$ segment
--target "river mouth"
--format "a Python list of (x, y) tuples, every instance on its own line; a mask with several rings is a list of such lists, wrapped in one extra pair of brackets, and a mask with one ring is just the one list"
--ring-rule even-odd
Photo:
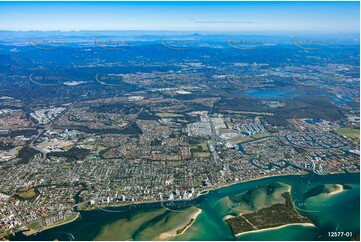
[[(278, 176), (240, 183), (210, 191), (198, 197), (188, 204), (190, 208), (199, 208), (201, 212), (190, 226), (180, 235), (168, 238), (170, 240), (332, 240), (328, 236), (328, 232), (338, 230), (353, 232), (354, 236), (358, 233), (360, 226), (359, 208), (360, 196), (359, 173), (350, 173), (348, 174), (338, 174), (319, 176), (314, 174)], [(26, 237), (19, 232), (9, 240), (94, 240), (98, 238), (107, 238), (111, 240), (142, 239), (152, 239), (163, 222), (172, 221), (173, 226), (167, 225), (171, 231), (173, 227), (189, 222), (183, 221), (188, 212), (180, 213), (187, 207), (184, 202), (182, 208), (169, 204), (170, 210), (163, 208), (161, 203), (143, 204), (132, 206), (118, 213), (111, 213), (101, 210), (81, 211), (81, 217), (72, 223), (44, 231), (34, 235)], [(278, 182), (281, 182), (290, 186), (292, 199), (297, 203), (296, 209), (298, 213), (309, 218), (316, 227), (297, 225), (292, 225), (273, 230), (251, 233), (234, 237), (229, 227), (224, 221), (224, 217), (230, 214), (226, 204), (221, 204), (220, 200), (228, 196), (234, 196), (243, 192)], [(346, 184), (352, 188), (330, 196), (312, 197), (313, 199), (305, 200), (305, 194), (311, 189), (324, 184)], [(120, 232), (120, 228), (125, 226), (129, 228)], [(337, 239), (350, 240), (350, 238), (345, 237)], [(322, 205), (315, 207), (316, 202)], [(113, 209), (121, 211), (121, 207)], [(276, 236), (282, 232), (281, 238)], [(174, 209), (180, 211), (171, 211)]]

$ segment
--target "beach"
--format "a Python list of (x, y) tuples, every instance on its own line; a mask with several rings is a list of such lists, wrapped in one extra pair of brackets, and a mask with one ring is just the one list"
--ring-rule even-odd
[[(356, 233), (359, 228), (358, 220), (359, 216), (357, 212), (359, 197), (359, 174), (343, 174), (323, 175), (305, 175), (275, 176), (258, 178), (254, 181), (243, 181), (220, 188), (216, 191), (211, 190), (206, 194), (186, 201), (194, 201), (194, 205), (190, 204), (189, 210), (185, 209), (174, 211), (166, 210), (157, 202), (152, 206), (135, 205), (123, 210), (111, 209), (118, 212), (113, 213), (96, 209), (80, 211), (82, 218), (73, 223), (64, 224), (33, 235), (35, 240), (53, 240), (59, 238), (57, 234), (65, 231), (74, 235), (77, 240), (151, 240), (155, 239), (172, 240), (231, 240), (236, 238), (223, 219), (231, 218), (228, 210), (219, 206), (218, 201), (223, 198), (243, 193), (251, 189), (258, 188), (279, 182), (291, 185), (292, 195), (293, 200), (301, 201), (307, 191), (322, 184), (349, 184), (355, 189), (350, 189), (346, 192), (339, 192), (334, 199), (321, 202), (331, 204), (324, 208), (324, 212), (314, 213), (307, 213), (307, 217), (312, 216), (312, 222), (325, 221), (320, 224), (330, 224), (334, 230), (342, 220), (343, 221), (339, 228)], [(259, 240), (270, 238), (277, 240), (279, 236), (283, 239), (311, 240), (320, 236), (331, 228), (320, 225), (316, 230), (314, 225), (305, 223), (298, 224), (294, 223), (276, 227), (245, 232), (236, 235), (243, 236), (247, 240)], [(21, 233), (16, 233), (10, 240), (26, 240), (25, 236)], [(85, 234), (82, 229), (95, 232)], [(191, 222), (191, 218), (196, 219)], [(281, 231), (282, 235), (277, 234)]]
[[(158, 236), (160, 237), (156, 237), (155, 240), (168, 240), (172, 237), (181, 235), (193, 224), (196, 219), (201, 213), (202, 212), (201, 209), (196, 209), (198, 210), (188, 216), (188, 223), (183, 223), (171, 230), (163, 233)], [(181, 230), (181, 232), (179, 233), (177, 232)]]
[(295, 225), (311, 227), (317, 227), (314, 224), (310, 223), (291, 223), (293, 224), (288, 224), (276, 227), (267, 228), (263, 229), (255, 230), (239, 233), (235, 235), (237, 237), (241, 235), (249, 234), (254, 233), (266, 231), (269, 231), (276, 230), (290, 226), (294, 226)]

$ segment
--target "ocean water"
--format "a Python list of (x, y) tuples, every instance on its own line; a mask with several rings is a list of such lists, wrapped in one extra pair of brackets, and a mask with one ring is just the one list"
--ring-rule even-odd
[[(352, 232), (354, 236), (360, 232), (360, 186), (359, 173), (351, 174), (316, 175), (312, 174), (300, 176), (294, 175), (271, 177), (237, 184), (214, 190), (187, 203), (180, 209), (175, 206), (170, 207), (171, 211), (166, 209), (159, 203), (111, 208), (106, 211), (101, 210), (85, 211), (81, 212), (81, 217), (76, 221), (65, 225), (41, 232), (35, 235), (27, 237), (19, 233), (8, 239), (13, 240), (100, 240), (104, 239), (111, 240), (153, 240), (160, 231), (174, 228), (179, 220), (184, 223), (184, 218), (186, 214), (184, 207), (197, 207), (203, 211), (188, 229), (181, 235), (174, 237), (170, 240), (351, 240), (351, 237), (329, 237), (328, 232)], [(227, 206), (227, 199), (251, 190), (275, 183), (281, 183), (291, 187), (291, 196), (298, 212), (302, 215), (306, 216), (314, 223), (315, 227), (292, 225), (278, 229), (245, 234), (234, 237), (229, 227), (224, 221), (224, 217), (235, 212)], [(322, 193), (309, 197), (305, 195), (310, 190), (326, 184), (345, 184), (353, 188), (333, 195)], [(265, 199), (264, 194), (256, 193), (256, 199)], [(276, 198), (268, 197), (270, 203)]]

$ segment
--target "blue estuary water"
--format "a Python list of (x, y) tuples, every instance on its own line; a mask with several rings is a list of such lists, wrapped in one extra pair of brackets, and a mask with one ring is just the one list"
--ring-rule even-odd
[[(108, 240), (152, 240), (157, 233), (168, 226), (170, 231), (179, 219), (180, 222), (186, 216), (182, 213), (185, 207), (201, 209), (201, 213), (187, 230), (181, 234), (168, 239), (173, 240), (350, 240), (360, 233), (360, 186), (359, 173), (350, 174), (314, 175), (315, 174), (278, 176), (240, 183), (210, 191), (191, 201), (170, 205), (157, 203), (107, 208), (108, 211), (100, 210), (82, 211), (80, 218), (73, 222), (26, 237), (22, 233), (18, 233), (10, 240)], [(300, 214), (309, 218), (315, 226), (292, 225), (277, 229), (243, 234), (235, 237), (229, 227), (224, 221), (224, 217), (233, 212), (222, 201), (228, 197), (244, 193), (249, 190), (275, 183), (282, 183), (290, 186), (292, 199), (297, 210)], [(335, 194), (319, 192), (315, 193), (316, 188), (327, 184), (338, 184), (345, 185), (349, 188)], [(330, 237), (328, 232), (352, 232), (352, 236)]]

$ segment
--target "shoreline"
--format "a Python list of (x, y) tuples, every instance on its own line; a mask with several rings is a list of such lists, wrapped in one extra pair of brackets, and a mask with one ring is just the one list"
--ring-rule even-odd
[[(269, 175), (261, 177), (253, 178), (248, 180), (244, 180), (231, 183), (218, 186), (216, 186), (216, 187), (203, 190), (200, 192), (207, 192), (203, 194), (198, 194), (197, 197), (200, 196), (208, 194), (210, 190), (211, 191), (218, 190), (218, 189), (227, 187), (243, 183), (260, 180), (274, 177), (293, 176), (299, 176), (311, 174), (312, 173), (283, 173), (285, 174), (281, 174)], [(360, 171), (356, 171), (352, 172), (332, 172), (325, 175), (349, 174), (353, 174), (360, 173)], [(317, 174), (315, 175), (320, 176), (322, 175), (317, 175)]]
[(238, 216), (231, 215), (227, 215), (223, 217), (223, 221), (226, 222), (226, 220), (231, 218), (235, 218)]
[(77, 220), (80, 216), (80, 212), (77, 212), (74, 218), (71, 219), (67, 221), (61, 222), (60, 224), (54, 225), (55, 223), (50, 225), (43, 229), (45, 230), (50, 229), (64, 225), (72, 222)]
[[(162, 201), (139, 201), (135, 202), (132, 202), (128, 204), (119, 204), (115, 203), (111, 204), (98, 205), (94, 206), (93, 204), (91, 208), (79, 208), (79, 206), (77, 210), (80, 212), (85, 211), (92, 211), (98, 209), (107, 212), (118, 212), (116, 211), (107, 211), (106, 207), (107, 208), (118, 208), (135, 205), (146, 204), (161, 203)], [(186, 200), (171, 200), (174, 201), (188, 201)], [(121, 212), (123, 211), (118, 211)]]
[[(83, 209), (78, 209), (79, 212), (84, 211), (90, 211), (98, 209), (108, 212), (118, 212), (116, 211), (106, 211), (106, 208), (113, 208), (129, 206), (135, 205), (148, 204), (152, 204), (166, 202), (186, 202), (191, 201), (201, 196), (206, 195), (211, 191), (214, 191), (219, 189), (224, 188), (243, 183), (255, 181), (265, 179), (276, 177), (291, 176), (301, 176), (311, 174), (309, 173), (286, 173), (284, 174), (280, 174), (270, 175), (244, 180), (222, 185), (210, 187), (198, 192), (198, 193), (195, 197), (188, 199), (181, 199), (161, 201), (142, 201), (132, 202), (128, 204), (120, 204), (98, 205), (91, 208)], [(333, 172), (326, 175), (348, 174), (351, 174), (360, 173), (360, 171), (354, 171), (356, 172), (351, 172), (347, 173), (343, 172)]]
[[(228, 184), (221, 185), (213, 188), (203, 190), (203, 191), (201, 192), (206, 191), (208, 192), (204, 194), (200, 194), (196, 197), (203, 195), (205, 195), (209, 193), (209, 191), (214, 191), (219, 189), (224, 188), (235, 185), (243, 183), (255, 181), (270, 178), (275, 177), (292, 176), (300, 176), (309, 174), (310, 173), (305, 173), (299, 174), (301, 173), (287, 173), (283, 174), (280, 174), (270, 175), (254, 178), (246, 180), (244, 180)], [(334, 173), (337, 174), (342, 174), (345, 172), (341, 172), (339, 173)]]
[[(195, 197), (188, 199), (182, 199), (155, 201), (142, 201), (132, 202), (128, 204), (111, 204), (97, 205), (90, 208), (83, 209), (78, 207), (78, 211), (80, 212), (85, 211), (90, 211), (98, 209), (107, 212), (118, 212), (116, 211), (107, 211), (106, 208), (118, 208), (135, 205), (148, 204), (153, 204), (165, 202), (186, 202), (191, 201), (201, 196), (206, 195), (211, 191), (214, 191), (223, 188), (248, 182), (264, 179), (275, 177), (290, 176), (299, 176), (306, 175), (309, 173), (301, 174), (289, 173), (282, 174), (270, 175), (261, 177), (253, 178), (248, 180), (244, 180), (222, 185), (210, 187), (198, 192), (198, 193)], [(342, 174), (345, 172), (341, 172), (339, 173), (334, 173), (337, 174)], [(123, 211), (118, 211), (121, 212)]]
[(254, 233), (268, 231), (276, 230), (291, 226), (297, 225), (307, 227), (317, 227), (314, 224), (310, 223), (290, 223), (292, 224), (287, 224), (275, 227), (268, 228), (255, 230), (243, 232), (236, 234), (233, 236), (237, 237), (242, 235)]
[[(106, 208), (118, 208), (135, 205), (151, 204), (161, 203), (165, 201), (144, 201), (140, 202), (134, 202), (127, 204), (113, 204), (102, 206), (98, 206), (90, 208), (84, 209), (77, 209), (77, 215), (75, 218), (60, 224), (53, 226), (51, 225), (39, 231), (32, 231), (30, 234), (30, 230), (28, 231), (21, 230), (15, 233), (22, 232), (24, 235), (29, 236), (38, 233), (73, 222), (79, 218), (81, 212), (92, 211), (97, 209), (102, 210), (106, 212)], [(183, 202), (191, 201), (203, 195), (207, 195), (211, 191), (213, 191), (227, 187), (243, 183), (255, 181), (263, 179), (266, 179), (274, 177), (293, 176), (298, 176), (307, 175), (311, 173), (304, 173), (300, 174), (296, 173), (288, 173), (286, 174), (280, 174), (264, 176), (251, 179), (247, 180), (238, 181), (233, 183), (227, 184), (222, 185), (206, 189), (199, 192), (194, 198), (188, 199), (170, 200), (177, 202), (185, 201)], [(304, 223), (299, 224), (291, 224), (279, 226), (279, 227), (263, 229), (254, 231), (249, 231), (238, 234), (242, 234), (256, 232), (273, 229), (278, 229), (285, 226), (296, 225), (303, 225), (308, 226)], [(333, 172), (326, 175), (348, 174), (352, 174), (361, 173), (358, 171), (353, 172), (348, 172), (350, 173), (342, 172)], [(118, 211), (114, 210), (110, 212), (124, 212), (122, 211)], [(309, 226), (314, 226), (313, 224), (309, 224)], [(188, 227), (181, 233), (182, 234)], [(28, 232), (28, 234), (25, 233)], [(171, 201), (166, 201), (169, 202)]]
[[(75, 221), (80, 217), (80, 212), (77, 212), (75, 215), (75, 217), (69, 220), (62, 222), (58, 224), (55, 224), (60, 221), (58, 221), (52, 224), (51, 224), (40, 230), (32, 230), (30, 229), (22, 232), (25, 236), (30, 236), (35, 234), (38, 233), (42, 232), (46, 230), (58, 227)], [(20, 232), (22, 231), (18, 231)]]

